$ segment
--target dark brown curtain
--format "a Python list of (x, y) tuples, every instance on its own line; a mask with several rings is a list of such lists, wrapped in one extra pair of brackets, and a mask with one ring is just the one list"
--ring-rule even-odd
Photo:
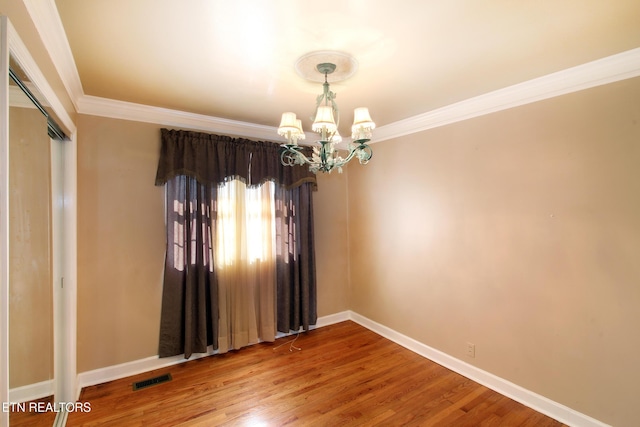
[(312, 194), (310, 185), (302, 185), (288, 191), (282, 187), (276, 189), (275, 195), (276, 201), (276, 232), (277, 240), (276, 244), (277, 260), (277, 327), (280, 332), (297, 331), (301, 328), (308, 331), (310, 325), (315, 324), (317, 319), (316, 304), (306, 303), (315, 299), (316, 292), (313, 221)]
[(278, 144), (267, 142), (258, 142), (245, 139), (188, 131), (161, 129), (161, 150), (155, 185), (162, 185), (175, 176), (183, 175), (195, 178), (198, 182), (218, 185), (235, 178), (241, 179), (249, 186), (257, 186), (269, 179), (287, 188), (293, 188), (309, 182), (315, 190), (317, 186), (316, 176), (303, 166), (283, 167), (280, 161), (281, 148)]
[(206, 353), (208, 345), (218, 348), (219, 315), (218, 280), (215, 264), (215, 239), (216, 189), (229, 180), (238, 179), (250, 186), (257, 186), (271, 180), (277, 185), (275, 190), (277, 255), (275, 272), (277, 283), (276, 314), (277, 329), (282, 332), (309, 328), (317, 319), (316, 302), (315, 259), (314, 255), (312, 193), (316, 188), (316, 176), (303, 166), (282, 166), (280, 162), (280, 148), (278, 144), (193, 132), (162, 129), (160, 158), (155, 185), (167, 184), (167, 241), (160, 334), (159, 355), (165, 357), (184, 354), (186, 359), (193, 353)]
[(159, 346), (159, 357), (165, 357), (184, 354), (187, 359), (193, 353), (203, 353), (207, 351), (207, 345), (213, 345), (217, 350), (217, 340), (219, 323), (217, 282), (213, 266), (213, 235), (211, 227), (216, 210), (212, 209), (215, 199), (215, 186), (200, 183), (193, 177), (178, 175), (168, 181), (166, 190), (167, 206), (166, 204), (167, 243), (165, 263)]

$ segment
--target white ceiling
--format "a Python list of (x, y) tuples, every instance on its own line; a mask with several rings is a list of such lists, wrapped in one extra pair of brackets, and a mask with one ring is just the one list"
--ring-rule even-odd
[(375, 122), (383, 127), (468, 99), (585, 63), (640, 47), (640, 1), (636, 0), (395, 0), (328, 0), (320, 2), (290, 0), (55, 0), (77, 71), (82, 94), (268, 126), (277, 126), (282, 112), (295, 111), (308, 129), (316, 95), (322, 92), (321, 84), (308, 82), (297, 75), (294, 68), (297, 58), (316, 50), (335, 50), (353, 55), (359, 64), (357, 72), (348, 80), (331, 85), (342, 113), (341, 134), (348, 134), (353, 108), (367, 105)]

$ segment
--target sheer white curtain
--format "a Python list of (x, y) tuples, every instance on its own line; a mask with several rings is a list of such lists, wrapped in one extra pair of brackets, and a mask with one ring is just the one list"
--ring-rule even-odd
[(216, 215), (213, 220), (212, 230), (215, 234), (215, 253), (214, 258), (218, 281), (219, 312), (218, 351), (223, 352), (261, 341), (274, 341), (276, 333), (276, 280), (275, 221), (274, 182), (268, 181), (258, 187), (248, 188), (245, 183), (239, 180), (231, 180), (217, 188)]

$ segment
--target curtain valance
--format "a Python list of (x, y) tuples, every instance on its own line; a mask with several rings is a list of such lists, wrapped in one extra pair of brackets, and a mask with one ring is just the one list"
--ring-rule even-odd
[(161, 149), (155, 185), (163, 185), (174, 176), (183, 175), (192, 177), (204, 184), (214, 184), (218, 185), (235, 178), (241, 179), (249, 186), (256, 186), (270, 180), (289, 188), (297, 187), (306, 182), (312, 183), (315, 190), (317, 185), (316, 176), (305, 166), (288, 167), (281, 164), (280, 157), (281, 148), (278, 144), (269, 142), (259, 142), (246, 139), (189, 131), (161, 129)]

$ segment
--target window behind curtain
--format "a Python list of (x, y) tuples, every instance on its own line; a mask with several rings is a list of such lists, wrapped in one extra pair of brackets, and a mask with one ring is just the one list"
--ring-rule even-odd
[[(275, 205), (274, 196), (275, 186), (273, 182), (268, 181), (258, 187), (248, 187), (241, 180), (233, 180), (225, 183), (219, 187), (217, 192), (216, 249), (216, 267), (223, 268), (238, 262), (237, 255), (242, 252), (246, 252), (246, 261), (250, 262), (274, 260), (275, 212)], [(238, 251), (238, 245), (245, 246), (244, 251)]]

